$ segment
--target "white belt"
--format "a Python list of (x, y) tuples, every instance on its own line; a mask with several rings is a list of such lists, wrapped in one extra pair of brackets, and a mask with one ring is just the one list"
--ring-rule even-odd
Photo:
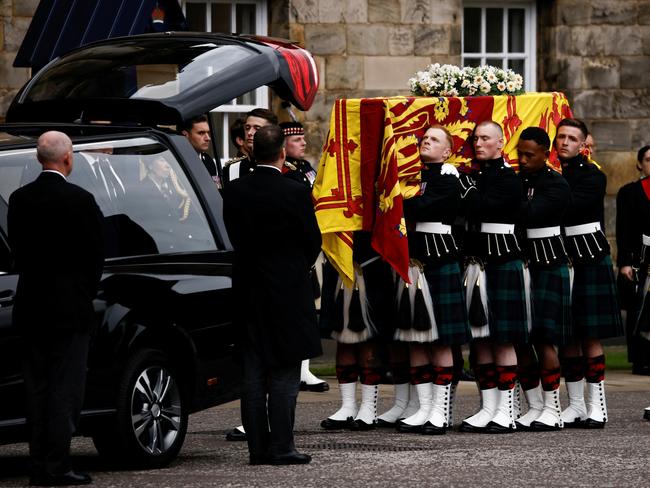
[(648, 246), (650, 246), (650, 236), (644, 235), (642, 235), (642, 241), (643, 245)]
[(502, 234), (514, 234), (515, 226), (514, 224), (490, 223), (481, 223), (480, 231), (481, 233)]
[(533, 228), (527, 229), (526, 232), (527, 238), (532, 239), (546, 238), (561, 235), (561, 230), (560, 226), (553, 226), (555, 227)]
[(599, 222), (594, 222), (590, 223), (578, 225), (573, 226), (565, 227), (565, 232), (566, 236), (573, 236), (578, 235), (589, 234), (600, 231), (601, 227)]
[(417, 222), (415, 229), (418, 232), (430, 233), (435, 234), (451, 234), (451, 226), (437, 222)]

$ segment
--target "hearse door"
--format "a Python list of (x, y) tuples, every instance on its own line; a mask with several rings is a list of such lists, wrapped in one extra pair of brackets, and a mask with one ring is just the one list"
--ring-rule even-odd
[(24, 385), (23, 381), (21, 357), (21, 346), (18, 333), (11, 323), (13, 303), (18, 276), (11, 269), (11, 261), (8, 246), (0, 233), (0, 426), (16, 424), (17, 419), (21, 424), (25, 415)]

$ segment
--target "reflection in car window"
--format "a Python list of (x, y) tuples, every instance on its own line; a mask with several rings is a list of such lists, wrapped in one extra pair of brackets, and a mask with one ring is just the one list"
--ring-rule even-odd
[(191, 39), (178, 39), (170, 46), (168, 40), (152, 39), (141, 39), (137, 42), (126, 40), (121, 44), (106, 46), (97, 46), (91, 50), (71, 54), (62, 59), (58, 65), (52, 67), (33, 79), (31, 86), (22, 102), (71, 98), (136, 98), (165, 99), (188, 89), (210, 77), (255, 54), (250, 48), (240, 45), (228, 44), (200, 43)]
[[(107, 257), (115, 257), (163, 253), (213, 250), (217, 248), (204, 212), (195, 193), (176, 159), (167, 148), (154, 139), (140, 138), (93, 143), (77, 144), (74, 148), (74, 168), (68, 180), (90, 191), (94, 196), (104, 215), (105, 252)], [(10, 194), (17, 188), (34, 180), (41, 171), (34, 149), (0, 153), (0, 195), (6, 203)]]

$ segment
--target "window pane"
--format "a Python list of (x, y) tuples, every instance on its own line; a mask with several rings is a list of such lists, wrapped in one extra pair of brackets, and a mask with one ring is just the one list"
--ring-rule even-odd
[(230, 33), (234, 32), (231, 23), (231, 5), (223, 3), (212, 3), (212, 32)]
[(256, 34), (256, 27), (255, 4), (236, 4), (236, 28), (238, 33), (251, 34)]
[(487, 58), (486, 60), (486, 64), (492, 66), (498, 67), (499, 68), (503, 68), (504, 66), (504, 59), (502, 58)]
[(525, 60), (523, 59), (512, 59), (508, 61), (508, 67), (523, 77), (525, 74)]
[(523, 53), (525, 49), (524, 41), (525, 19), (525, 9), (508, 9), (508, 52), (514, 52)]
[(93, 194), (105, 217), (104, 226), (107, 257), (205, 250), (215, 250), (216, 246), (204, 213), (197, 197), (179, 164), (167, 147), (152, 139), (142, 137), (134, 139), (79, 145), (75, 146), (74, 169), (68, 180), (85, 188)]
[(481, 66), (481, 58), (465, 58), (463, 62), (463, 65), (469, 67), (477, 67)]
[(186, 19), (188, 26), (189, 31), (205, 32), (207, 30), (206, 21), (206, 7), (205, 3), (186, 3)]
[(255, 91), (253, 91), (244, 94), (238, 97), (237, 98), (237, 105), (257, 105), (256, 100)]
[(486, 52), (503, 52), (503, 16), (504, 12), (503, 9), (492, 9), (488, 8), (486, 11)]
[(481, 52), (481, 8), (464, 8), (464, 15), (463, 27), (464, 33), (464, 52), (468, 53), (473, 52)]

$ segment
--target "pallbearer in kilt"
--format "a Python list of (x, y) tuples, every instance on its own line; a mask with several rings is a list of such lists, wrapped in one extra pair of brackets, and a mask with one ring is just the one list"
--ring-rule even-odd
[[(330, 264), (324, 271), (321, 307), (321, 331), (331, 332), (331, 337), (337, 341), (336, 372), (342, 401), (341, 408), (321, 422), (321, 427), (328, 430), (346, 428), (354, 430), (368, 430), (376, 427), (378, 386), (382, 378), (381, 364), (378, 353), (378, 343), (386, 336), (394, 321), (393, 278), (390, 266), (371, 247), (371, 236), (369, 232), (359, 231), (354, 233), (353, 255), (355, 268), (355, 280), (352, 288), (348, 288)], [(359, 379), (361, 386), (361, 404), (357, 408), (356, 397), (356, 384)]]
[(502, 128), (493, 121), (484, 121), (476, 126), (473, 138), (476, 159), (480, 167), (463, 193), (469, 228), (465, 241), (465, 252), (470, 258), (466, 273), (468, 313), (473, 336), (474, 368), (481, 394), (481, 408), (476, 414), (465, 419), (460, 427), (461, 431), (511, 432), (515, 430), (515, 391), (517, 375), (517, 359), (513, 344), (527, 343), (530, 323), (530, 303), (527, 295), (526, 276), (519, 246), (514, 229), (519, 213), (522, 191), (521, 180), (504, 160), (501, 154), (504, 142)]
[[(565, 427), (580, 425), (591, 428), (603, 428), (607, 420), (607, 414), (604, 385), (605, 359), (600, 339), (622, 335), (623, 331), (609, 246), (603, 231), (604, 201), (606, 186), (606, 177), (596, 166), (581, 155), (588, 132), (584, 123), (576, 119), (564, 119), (558, 125), (554, 144), (561, 162), (563, 174), (571, 188), (571, 202), (565, 214), (563, 231), (567, 250), (572, 261), (575, 274), (572, 293), (572, 344), (561, 349), (562, 368), (569, 396), (569, 406), (561, 413)], [(587, 382), (586, 403), (584, 397), (584, 378)]]
[(550, 140), (543, 128), (529, 127), (520, 134), (518, 149), (520, 175), (523, 185), (523, 195), (520, 221), (524, 252), (531, 276), (532, 300), (535, 312), (533, 318), (530, 344), (521, 344), (516, 347), (518, 359), (520, 382), (529, 407), (528, 412), (516, 421), (517, 427), (524, 430), (556, 430), (562, 428), (559, 394), (560, 382), (560, 364), (556, 347), (569, 344), (571, 329), (571, 305), (570, 272), (567, 255), (561, 234), (562, 217), (570, 199), (570, 190), (567, 182), (560, 174), (546, 165), (550, 148)]
[(441, 126), (433, 126), (425, 132), (420, 145), (420, 156), (423, 164), (420, 195), (404, 201), (404, 211), (409, 231), (409, 248), (411, 285), (401, 282), (398, 288), (398, 315), (395, 339), (410, 343), (411, 383), (416, 386), (420, 407), (418, 411), (399, 422), (398, 430), (405, 432), (422, 432), (426, 434), (444, 434), (449, 424), (450, 403), (452, 398), (453, 362), (452, 345), (466, 344), (471, 339), (464, 297), (461, 272), (457, 259), (458, 250), (451, 232), (451, 227), (460, 209), (460, 186), (458, 172), (454, 166), (444, 163), (451, 153), (453, 142), (450, 133)]

